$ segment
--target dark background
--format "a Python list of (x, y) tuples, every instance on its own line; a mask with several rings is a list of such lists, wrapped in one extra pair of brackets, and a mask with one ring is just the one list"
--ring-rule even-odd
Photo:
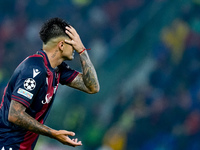
[[(76, 137), (83, 141), (83, 146), (75, 148), (64, 146), (60, 143), (47, 137), (41, 136), (39, 139), (36, 150), (46, 149), (51, 150), (75, 149), (80, 150), (200, 150), (200, 104), (200, 0), (84, 0), (0, 0), (0, 90), (1, 94), (14, 70), (21, 61), (29, 55), (34, 54), (37, 50), (42, 48), (42, 43), (39, 38), (38, 32), (42, 23), (48, 19), (54, 17), (60, 17), (68, 21), (71, 25), (75, 27), (87, 48), (92, 48), (88, 52), (92, 60), (97, 71), (101, 87), (100, 92), (94, 95), (89, 95), (79, 91), (68, 88), (60, 85), (54, 105), (46, 124), (52, 128), (70, 130), (76, 132)], [(72, 68), (81, 71), (79, 57), (77, 54), (75, 60), (69, 63)]]

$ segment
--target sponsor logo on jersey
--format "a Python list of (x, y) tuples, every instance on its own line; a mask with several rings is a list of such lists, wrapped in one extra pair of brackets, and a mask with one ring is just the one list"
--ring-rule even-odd
[(37, 69), (33, 69), (33, 78), (35, 78), (39, 73), (40, 75), (40, 71)]
[[(50, 96), (50, 93), (48, 93), (47, 95), (46, 93), (45, 100), (42, 100), (42, 104), (46, 104), (50, 103), (51, 100), (53, 96), (54, 95)], [(58, 83), (57, 86), (54, 87), (54, 93), (52, 94), (55, 94), (57, 90), (58, 86)]]
[(55, 94), (58, 88), (59, 83), (58, 85), (57, 83), (57, 86), (54, 87), (54, 94)]
[(46, 76), (46, 82), (48, 86), (48, 78)]
[(22, 95), (30, 99), (32, 99), (33, 95), (33, 94), (23, 89), (19, 88), (17, 92), (17, 93)]
[(24, 83), (24, 88), (29, 91), (33, 91), (31, 90), (35, 89), (36, 85), (36, 83), (34, 79), (30, 78), (29, 78), (25, 80)]
[(51, 94), (48, 93), (47, 95), (46, 93), (45, 100), (42, 100), (42, 104), (46, 104), (50, 103), (50, 102), (52, 98), (52, 96), (48, 96)]

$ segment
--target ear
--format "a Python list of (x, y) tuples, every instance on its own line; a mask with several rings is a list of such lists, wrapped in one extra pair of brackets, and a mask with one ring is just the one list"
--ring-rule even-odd
[(64, 41), (60, 41), (58, 44), (59, 49), (62, 51), (63, 51), (64, 47)]

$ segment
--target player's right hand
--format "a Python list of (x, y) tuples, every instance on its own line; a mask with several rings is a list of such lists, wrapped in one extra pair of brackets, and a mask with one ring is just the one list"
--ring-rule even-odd
[(75, 136), (75, 133), (73, 132), (68, 131), (64, 130), (58, 130), (60, 131), (56, 131), (54, 135), (53, 135), (55, 139), (56, 139), (62, 143), (66, 145), (72, 146), (74, 147), (83, 145), (82, 144), (82, 143), (80, 140), (79, 142), (77, 138), (75, 139), (70, 139), (69, 136)]
[(75, 50), (79, 53), (84, 49), (85, 49), (85, 48), (81, 40), (79, 35), (75, 29), (71, 26), (66, 26), (66, 28), (65, 32), (69, 35), (70, 39), (66, 39), (65, 42), (71, 45), (72, 45), (72, 46), (74, 49)]

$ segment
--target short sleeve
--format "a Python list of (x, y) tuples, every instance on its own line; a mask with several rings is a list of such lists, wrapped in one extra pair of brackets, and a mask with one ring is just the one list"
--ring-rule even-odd
[(63, 85), (65, 85), (73, 81), (75, 77), (80, 73), (78, 72), (77, 71), (72, 69), (64, 62), (62, 64), (58, 66), (60, 75), (60, 83)]
[(28, 66), (27, 68), (20, 70), (14, 86), (13, 89), (12, 95), (11, 96), (12, 100), (13, 100), (17, 101), (21, 103), (27, 107), (29, 107), (34, 99), (34, 98), (39, 90), (41, 86), (44, 82), (45, 78), (45, 72), (41, 69), (37, 67), (32, 66)]

